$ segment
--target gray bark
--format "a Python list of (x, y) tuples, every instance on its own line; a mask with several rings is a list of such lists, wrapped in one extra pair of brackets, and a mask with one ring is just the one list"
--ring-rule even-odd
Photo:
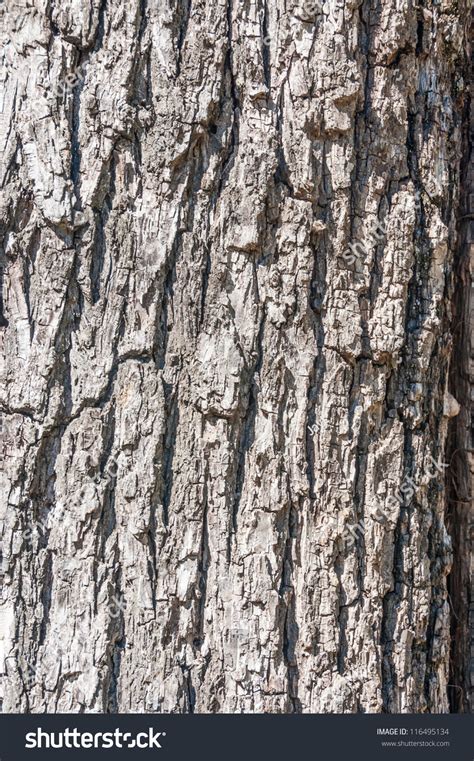
[[(0, 257), (3, 286), (0, 330), (2, 591), (0, 657), (4, 712), (440, 712), (468, 710), (469, 465), (467, 351), (469, 215), (469, 2), (461, 0), (416, 5), (410, 0), (305, 2), (233, 0), (36, 0), (4, 1), (1, 12), (5, 45), (2, 71)], [(455, 494), (451, 471), (443, 466), (460, 446), (463, 488)]]

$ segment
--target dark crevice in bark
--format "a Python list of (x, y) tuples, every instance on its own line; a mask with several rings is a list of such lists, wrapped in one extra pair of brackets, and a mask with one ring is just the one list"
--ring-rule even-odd
[(359, 8), (359, 20), (362, 31), (361, 36), (360, 49), (363, 60), (361, 64), (363, 71), (364, 99), (360, 109), (355, 113), (354, 132), (354, 143), (355, 165), (353, 171), (354, 180), (350, 185), (350, 226), (349, 235), (352, 240), (358, 237), (355, 233), (355, 225), (358, 218), (358, 211), (357, 196), (364, 191), (364, 183), (366, 175), (368, 153), (371, 141), (368, 120), (371, 102), (371, 89), (373, 76), (370, 65), (370, 53), (371, 43), (370, 24), (365, 17), (368, 12), (370, 19), (370, 11), (363, 2)]
[(233, 56), (232, 49), (232, 0), (227, 0), (227, 24), (228, 44), (224, 64), (224, 72), (228, 77), (230, 94), (225, 97), (230, 99), (232, 110), (232, 115), (230, 127), (231, 131), (230, 142), (227, 152), (222, 161), (219, 182), (217, 192), (217, 198), (221, 195), (232, 166), (236, 151), (239, 145), (239, 135), (240, 103), (237, 91), (232, 60)]
[(112, 403), (108, 414), (103, 423), (103, 446), (97, 481), (100, 484), (103, 479), (106, 479), (103, 500), (102, 511), (99, 519), (101, 542), (101, 554), (102, 560), (105, 560), (106, 545), (116, 526), (115, 501), (115, 486), (118, 468), (112, 454), (116, 430), (115, 407)]
[[(382, 669), (382, 709), (384, 713), (396, 713), (400, 711), (398, 691), (398, 682), (393, 659), (393, 654), (396, 643), (394, 639), (397, 623), (398, 612), (406, 579), (406, 574), (404, 564), (404, 550), (410, 539), (410, 513), (417, 509), (416, 507), (407, 508), (402, 503), (394, 532), (394, 546), (392, 570), (393, 580), (392, 589), (385, 594), (382, 604), (383, 609), (381, 627)], [(410, 430), (405, 429), (404, 460), (404, 470), (411, 473), (413, 468), (412, 434)]]
[[(314, 476), (316, 466), (315, 459), (315, 450), (313, 439), (319, 432), (320, 422), (317, 416), (318, 402), (321, 398), (324, 378), (326, 370), (326, 361), (323, 351), (325, 339), (323, 312), (327, 291), (327, 243), (325, 237), (313, 235), (312, 247), (313, 251), (313, 267), (311, 275), (309, 299), (312, 312), (312, 330), (314, 338), (314, 359), (312, 371), (309, 380), (307, 396), (307, 416), (305, 437), (306, 441), (307, 474), (309, 490), (309, 498), (313, 503), (319, 496), (315, 493)], [(324, 213), (322, 222), (326, 221), (327, 212)], [(326, 201), (325, 194), (323, 194), (321, 201)]]
[(30, 344), (34, 333), (35, 322), (32, 315), (31, 302), (31, 289), (30, 264), (29, 260), (26, 256), (22, 263), (23, 277), (24, 295), (29, 328), (29, 334)]
[(94, 305), (99, 301), (101, 294), (101, 278), (104, 265), (107, 248), (105, 229), (110, 212), (111, 206), (105, 203), (102, 210), (94, 213), (96, 222), (95, 226), (94, 243), (93, 251), (91, 251), (90, 264), (91, 303)]
[(55, 37), (60, 35), (60, 31), (56, 23), (53, 21), (52, 16), (55, 4), (53, 0), (50, 0), (47, 4), (45, 10), (45, 14), (49, 22), (52, 33)]
[[(118, 691), (120, 675), (122, 652), (126, 645), (125, 628), (125, 615), (126, 601), (123, 594), (122, 572), (118, 547), (115, 544), (113, 556), (114, 560), (113, 586), (108, 597), (109, 633), (109, 655), (107, 663), (107, 671), (103, 680), (105, 709), (105, 713), (119, 713), (119, 706)], [(99, 592), (96, 588), (96, 599)]]
[[(431, 242), (428, 238), (426, 232), (427, 223), (424, 197), (425, 191), (420, 175), (417, 145), (420, 130), (423, 130), (423, 124), (418, 110), (407, 114), (408, 125), (406, 150), (407, 154), (407, 162), (411, 179), (416, 190), (415, 223), (413, 238), (414, 257), (413, 274), (408, 287), (407, 308), (406, 313), (409, 319), (406, 325), (406, 332), (413, 357), (417, 356), (417, 344), (420, 331), (426, 318), (427, 293), (429, 293), (429, 274), (433, 252)], [(421, 113), (425, 112), (420, 104)]]
[[(70, 173), (75, 195), (76, 201), (73, 211), (73, 217), (75, 212), (82, 210), (81, 191), (81, 151), (79, 134), (80, 126), (80, 100), (84, 82), (83, 77), (80, 82), (74, 85), (71, 96), (70, 113), (71, 129), (71, 166)], [(79, 70), (84, 59), (80, 55), (76, 65), (76, 70)]]
[(109, 681), (107, 699), (107, 708), (106, 713), (110, 713), (114, 714), (119, 713), (118, 690), (122, 652), (125, 646), (125, 639), (120, 639), (114, 643), (109, 662)]
[(204, 492), (203, 498), (204, 504), (203, 510), (201, 542), (198, 565), (198, 570), (199, 576), (197, 588), (198, 588), (199, 596), (197, 607), (197, 628), (193, 642), (194, 647), (197, 649), (201, 648), (204, 638), (204, 620), (206, 604), (208, 570), (211, 558), (209, 546), (208, 511), (209, 507), (208, 502), (208, 479), (209, 475), (206, 468)]
[(72, 393), (70, 359), (70, 354), (72, 343), (72, 335), (76, 327), (76, 321), (79, 315), (78, 311), (79, 295), (77, 284), (77, 253), (75, 253), (69, 274), (69, 280), (67, 285), (63, 309), (54, 338), (55, 356), (53, 366), (48, 376), (46, 398), (42, 409), (36, 411), (43, 417), (48, 407), (51, 394), (55, 384), (63, 387), (63, 396), (61, 405), (56, 412), (54, 424), (49, 430), (56, 428), (61, 431), (65, 429), (72, 407)]
[(4, 290), (5, 280), (6, 260), (5, 251), (2, 245), (0, 252), (0, 328), (5, 328), (9, 326), (9, 322), (5, 315), (5, 307), (3, 294)]
[(182, 1), (178, 4), (180, 17), (179, 20), (179, 30), (177, 42), (177, 52), (176, 75), (177, 79), (180, 75), (182, 62), (182, 51), (186, 35), (191, 13), (192, 0), (180, 0)]
[(315, 448), (313, 438), (319, 434), (320, 424), (317, 418), (317, 414), (316, 410), (318, 401), (321, 397), (321, 392), (326, 366), (325, 360), (321, 353), (317, 353), (314, 361), (312, 370), (310, 375), (307, 396), (307, 415), (305, 435), (306, 457), (307, 464), (306, 473), (308, 482), (309, 498), (312, 501), (318, 500), (318, 496), (315, 491), (315, 480), (314, 475), (316, 466), (315, 457)]
[[(137, 54), (140, 49), (143, 38), (147, 25), (147, 10), (148, 0), (140, 0), (139, 7), (139, 12), (140, 20), (138, 32), (137, 49)], [(151, 97), (150, 84), (151, 80), (150, 75), (150, 50), (147, 50), (145, 59), (146, 75), (145, 79), (146, 93), (145, 102), (151, 105), (152, 102)], [(137, 62), (141, 68), (142, 61), (141, 57), (137, 55)], [(134, 93), (134, 88), (131, 89)]]
[(205, 148), (208, 135), (200, 135), (191, 140), (189, 155), (190, 164), (186, 189), (186, 198), (187, 202), (186, 215), (186, 231), (192, 231), (194, 223), (194, 216), (196, 196), (201, 189), (201, 185), (202, 179), (208, 167), (208, 162)]
[(384, 713), (397, 713), (397, 680), (393, 660), (394, 638), (398, 603), (398, 599), (403, 581), (403, 546), (404, 540), (402, 528), (405, 516), (402, 512), (396, 526), (394, 538), (394, 551), (393, 572), (394, 578), (393, 591), (388, 592), (383, 599), (383, 612), (381, 628), (382, 663), (382, 697)]
[[(62, 432), (55, 435), (48, 431), (37, 443), (37, 452), (35, 458), (35, 468), (28, 492), (32, 507), (31, 514), (28, 518), (32, 524), (36, 524), (42, 527), (46, 524), (49, 512), (55, 501), (54, 486), (56, 478), (55, 471), (56, 461), (59, 454)], [(43, 546), (47, 546), (47, 542), (43, 540), (45, 542)]]
[(339, 556), (335, 566), (335, 570), (338, 582), (338, 599), (337, 622), (339, 633), (336, 660), (338, 673), (343, 676), (345, 669), (345, 661), (347, 654), (348, 645), (346, 633), (346, 629), (348, 620), (348, 607), (346, 603), (346, 596), (342, 582), (342, 573), (343, 569)]
[(104, 296), (107, 292), (107, 287), (111, 277), (113, 264), (110, 261), (109, 271), (105, 283), (101, 285), (101, 280), (105, 263), (105, 258), (107, 251), (106, 227), (114, 204), (114, 200), (116, 193), (116, 166), (118, 159), (115, 149), (111, 151), (108, 167), (108, 186), (102, 202), (102, 208), (99, 210), (94, 210), (95, 228), (94, 235), (94, 245), (91, 249), (90, 254), (90, 277), (91, 299), (93, 305), (99, 301), (102, 289)]
[(181, 241), (182, 233), (178, 230), (175, 235), (170, 253), (167, 259), (161, 299), (161, 309), (157, 309), (157, 316), (154, 341), (153, 342), (153, 353), (158, 369), (164, 369), (166, 364), (166, 355), (170, 331), (172, 327), (170, 317), (173, 318), (173, 300), (174, 294), (173, 287), (176, 280), (176, 268), (177, 262), (181, 249)]
[(173, 385), (163, 381), (163, 388), (165, 400), (166, 420), (166, 426), (163, 447), (162, 491), (162, 514), (164, 527), (167, 527), (169, 520), (169, 507), (171, 502), (171, 498), (173, 482), (173, 465), (179, 421), (178, 386), (173, 387)]
[(420, 56), (423, 51), (423, 39), (424, 31), (423, 12), (423, 8), (421, 5), (418, 10), (417, 29), (417, 39), (415, 52), (416, 56)]
[(275, 113), (276, 123), (276, 128), (278, 136), (278, 143), (276, 149), (277, 167), (274, 176), (275, 185), (283, 185), (287, 190), (289, 197), (294, 198), (294, 189), (291, 182), (289, 170), (284, 151), (283, 142), (283, 112), (284, 92), (283, 88), (276, 102), (276, 109)]
[(230, 562), (232, 547), (232, 539), (237, 531), (239, 509), (244, 485), (246, 457), (254, 439), (255, 422), (257, 411), (258, 385), (254, 377), (259, 375), (263, 360), (263, 340), (266, 317), (265, 311), (263, 311), (256, 340), (256, 357), (254, 366), (248, 370), (248, 376), (249, 390), (240, 424), (240, 431), (234, 493), (231, 514), (231, 524), (228, 538), (227, 553), (228, 562)]
[(262, 55), (264, 78), (265, 83), (270, 91), (271, 85), (271, 76), (270, 53), (269, 39), (268, 30), (268, 7), (266, 1), (264, 0), (263, 4), (262, 27), (262, 35), (263, 39), (262, 48)]
[(296, 602), (293, 581), (293, 553), (295, 541), (298, 537), (298, 514), (294, 506), (291, 502), (287, 511), (288, 515), (287, 536), (282, 561), (282, 567), (280, 587), (278, 591), (280, 599), (279, 603), (280, 613), (283, 617), (282, 650), (283, 659), (287, 670), (287, 680), (288, 698), (292, 713), (302, 713), (301, 703), (298, 697), (298, 687), (299, 673), (296, 655), (296, 648), (299, 632), (296, 616)]
[(93, 45), (94, 50), (97, 51), (102, 47), (104, 39), (105, 31), (105, 16), (108, 0), (102, 0), (99, 9), (97, 29), (96, 36)]
[[(153, 615), (156, 617), (157, 606), (156, 603), (156, 589), (158, 574), (158, 553), (159, 549), (157, 540), (158, 534), (157, 507), (157, 503), (159, 491), (159, 481), (158, 468), (154, 467), (155, 479), (155, 485), (154, 490), (151, 496), (150, 505), (150, 520), (147, 535), (147, 539), (149, 551), (148, 570), (152, 592)], [(156, 454), (152, 463), (156, 466), (157, 459)]]
[(42, 580), (43, 582), (41, 596), (41, 600), (43, 609), (38, 642), (38, 647), (42, 645), (46, 638), (46, 634), (49, 621), (49, 616), (52, 599), (53, 575), (53, 557), (52, 552), (48, 550), (46, 555), (46, 559), (43, 566)]
[(193, 688), (191, 673), (192, 667), (186, 665), (182, 665), (181, 668), (185, 681), (185, 711), (193, 715), (194, 711), (196, 699), (196, 695), (194, 687)]
[(211, 258), (209, 241), (204, 241), (205, 257), (205, 265), (202, 269), (201, 296), (200, 306), (199, 327), (203, 326), (204, 319), (206, 300), (211, 269)]
[[(357, 579), (359, 594), (360, 598), (363, 593), (364, 586), (365, 564), (365, 515), (364, 511), (365, 499), (365, 486), (368, 463), (368, 453), (370, 441), (368, 434), (368, 417), (367, 413), (363, 413), (361, 418), (356, 450), (357, 456), (355, 465), (354, 486), (353, 493), (354, 515), (356, 524), (361, 526), (362, 531), (355, 531), (355, 550), (357, 557)], [(358, 390), (364, 383), (364, 362), (357, 367), (360, 373), (360, 378), (357, 384)]]

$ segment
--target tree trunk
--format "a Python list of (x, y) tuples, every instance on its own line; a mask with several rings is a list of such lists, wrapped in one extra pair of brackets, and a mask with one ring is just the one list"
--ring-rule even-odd
[[(410, 2), (261, 0), (60, 0), (5, 0), (2, 13), (5, 57), (1, 122), (1, 268), (0, 369), (3, 587), (1, 625), (4, 712), (440, 712), (468, 710), (469, 488), (466, 367), (469, 278), (469, 172), (469, 2), (459, 0), (416, 6)], [(446, 464), (460, 445), (465, 490), (455, 494)], [(447, 455), (448, 423), (460, 410), (464, 426)]]

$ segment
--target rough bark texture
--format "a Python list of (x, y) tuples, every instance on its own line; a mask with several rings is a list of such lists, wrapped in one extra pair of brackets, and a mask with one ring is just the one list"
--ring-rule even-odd
[(451, 674), (449, 690), (450, 705), (453, 712), (474, 710), (474, 555), (472, 551), (474, 536), (474, 513), (472, 509), (472, 486), (474, 475), (474, 431), (473, 420), (474, 384), (474, 343), (470, 340), (474, 333), (474, 301), (469, 298), (474, 269), (474, 149), (474, 50), (474, 9), (473, 5), (468, 54), (471, 58), (470, 97), (465, 106), (461, 171), (461, 198), (459, 226), (459, 242), (454, 263), (457, 279), (453, 308), (453, 353), (451, 363), (451, 387), (460, 405), (460, 414), (453, 420), (449, 435), (447, 450), (450, 465), (447, 488), (447, 526), (455, 548), (451, 573), (448, 579), (448, 591), (451, 607)]
[[(0, 646), (4, 711), (277, 712), (442, 712), (468, 709), (469, 506), (467, 326), (470, 277), (466, 261), (470, 232), (464, 221), (470, 150), (468, 28), (471, 5), (465, 0), (442, 0), (416, 5), (410, 0), (332, 0), (321, 7), (295, 0), (74, 0), (4, 0), (1, 11), (5, 44), (0, 122), (2, 311), (0, 320), (1, 510), (3, 569)], [(462, 447), (463, 488), (454, 495), (444, 466), (449, 419), (458, 414), (457, 389), (463, 421), (452, 433), (454, 448)], [(451, 589), (456, 609), (450, 606), (447, 580), (455, 555)]]

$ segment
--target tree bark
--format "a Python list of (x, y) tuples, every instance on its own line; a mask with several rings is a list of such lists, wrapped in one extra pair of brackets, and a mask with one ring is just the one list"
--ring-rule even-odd
[[(3, 568), (0, 657), (5, 712), (440, 712), (469, 710), (469, 477), (467, 422), (469, 399), (467, 351), (469, 212), (469, 28), (468, 0), (356, 2), (213, 0), (22, 0), (6, 0), (1, 10), (5, 41), (0, 123), (1, 195), (0, 199), (2, 480), (1, 512)], [(464, 488), (453, 497), (452, 472), (444, 465), (461, 446)], [(460, 411), (464, 429), (453, 428), (447, 453), (448, 426)]]

